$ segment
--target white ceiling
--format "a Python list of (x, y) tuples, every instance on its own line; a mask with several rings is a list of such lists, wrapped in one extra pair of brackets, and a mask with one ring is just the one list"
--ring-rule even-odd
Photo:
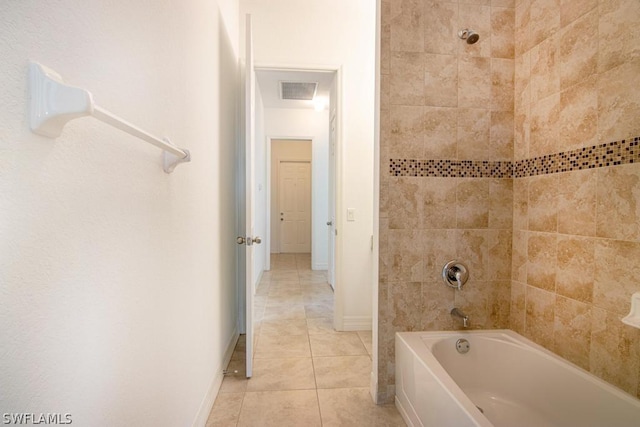
[(280, 99), (279, 81), (300, 82), (318, 82), (316, 97), (323, 97), (328, 107), (328, 104), (331, 86), (335, 75), (334, 71), (313, 71), (291, 70), (256, 69), (256, 75), (260, 92), (262, 96), (263, 102), (265, 108), (288, 108), (313, 109), (314, 105), (312, 101), (291, 100), (284, 100)]

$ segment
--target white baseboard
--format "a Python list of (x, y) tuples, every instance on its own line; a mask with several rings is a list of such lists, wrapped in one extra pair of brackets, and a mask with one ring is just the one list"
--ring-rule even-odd
[(328, 263), (312, 263), (312, 270), (327, 270), (328, 268)]
[(372, 330), (372, 316), (344, 316), (342, 320), (343, 331), (368, 331)]
[(193, 423), (192, 422), (192, 427), (204, 427), (216, 399), (224, 377), (223, 371), (225, 370), (229, 363), (233, 354), (239, 335), (237, 328), (233, 333), (231, 338), (227, 345), (221, 366), (217, 368), (208, 390), (201, 403), (200, 407)]

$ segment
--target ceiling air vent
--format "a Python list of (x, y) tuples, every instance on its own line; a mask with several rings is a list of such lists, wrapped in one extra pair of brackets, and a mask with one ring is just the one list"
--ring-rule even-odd
[(317, 89), (318, 83), (314, 82), (288, 82), (280, 81), (280, 94), (282, 100), (313, 100)]

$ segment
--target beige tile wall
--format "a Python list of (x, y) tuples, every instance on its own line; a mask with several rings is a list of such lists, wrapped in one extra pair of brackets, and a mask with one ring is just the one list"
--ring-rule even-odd
[[(633, 26), (640, 21), (640, 3), (636, 0), (382, 0), (381, 65), (381, 149), (379, 319), (379, 402), (390, 402), (394, 394), (394, 332), (404, 330), (440, 330), (460, 327), (447, 312), (456, 304), (470, 315), (473, 327), (486, 328), (510, 327), (634, 395), (640, 396), (640, 332), (619, 322), (628, 311), (630, 294), (640, 289), (640, 164), (633, 164), (512, 179), (470, 178), (398, 177), (388, 175), (389, 159), (503, 160), (516, 161), (581, 148), (640, 135), (640, 34)], [(439, 277), (443, 263), (455, 257), (469, 264), (472, 277), (462, 294), (445, 287)], [(479, 32), (481, 41), (471, 46), (458, 39), (457, 30), (467, 26)]]
[[(640, 331), (624, 325), (619, 319), (628, 313), (631, 293), (640, 290), (640, 164), (615, 166), (514, 179), (513, 258), (511, 294), (511, 328), (628, 392), (640, 396)], [(640, 35), (633, 29), (640, 20), (640, 2), (634, 0), (518, 0), (515, 9), (515, 135), (514, 157), (518, 160), (587, 147), (640, 135)]]
[[(515, 10), (513, 0), (479, 0), (453, 1), (418, 0), (382, 0), (381, 85), (381, 168), (379, 326), (379, 402), (391, 402), (394, 395), (394, 332), (399, 331), (456, 329), (462, 326), (448, 314), (452, 307), (458, 306), (469, 315), (472, 328), (504, 328), (509, 326), (512, 229), (512, 179), (487, 178), (392, 177), (387, 174), (390, 159), (513, 161), (514, 30)], [(471, 278), (461, 293), (446, 287), (440, 278), (443, 265), (451, 259), (458, 259), (469, 265)], [(480, 41), (472, 46), (457, 38), (457, 30), (469, 27), (480, 33)]]

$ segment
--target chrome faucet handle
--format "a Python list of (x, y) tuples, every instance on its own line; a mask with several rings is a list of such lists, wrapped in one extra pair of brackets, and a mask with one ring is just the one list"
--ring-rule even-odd
[(461, 262), (456, 260), (448, 261), (443, 268), (442, 273), (443, 280), (447, 286), (462, 290), (463, 285), (467, 282), (469, 278), (469, 274), (466, 265)]
[(458, 286), (457, 287), (458, 290), (462, 290), (463, 282), (462, 278), (462, 274), (460, 270), (456, 270), (454, 274), (456, 281)]

